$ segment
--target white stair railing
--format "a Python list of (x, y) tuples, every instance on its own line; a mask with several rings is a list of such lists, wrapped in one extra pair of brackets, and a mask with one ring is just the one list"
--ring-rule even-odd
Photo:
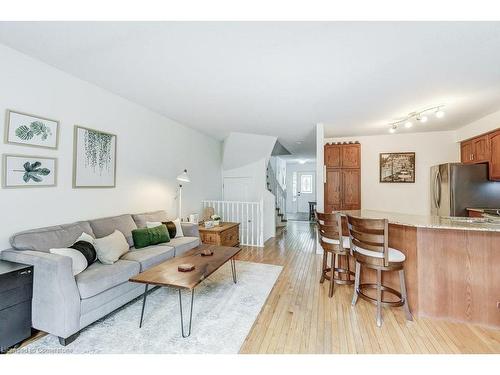
[(209, 207), (213, 208), (215, 213), (221, 217), (222, 221), (231, 222), (236, 222), (240, 223), (240, 245), (264, 247), (264, 215), (263, 200), (256, 202), (228, 201), (208, 200), (202, 201), (203, 209)]
[(279, 213), (283, 215), (281, 219), (286, 219), (286, 191), (278, 184), (277, 183), (275, 195), (276, 197), (276, 206), (279, 210)]
[(276, 207), (281, 215), (282, 215), (282, 219), (286, 219), (286, 192), (278, 182), (274, 171), (269, 162), (267, 169), (266, 177), (267, 187), (270, 192), (275, 195), (275, 201)]

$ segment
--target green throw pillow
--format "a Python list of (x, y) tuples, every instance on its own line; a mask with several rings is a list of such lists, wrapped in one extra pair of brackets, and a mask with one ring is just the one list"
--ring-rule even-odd
[(146, 247), (152, 245), (156, 245), (161, 243), (165, 243), (170, 241), (169, 234), (166, 225), (162, 225), (152, 228), (142, 228), (133, 230), (132, 233), (135, 248), (138, 249)]

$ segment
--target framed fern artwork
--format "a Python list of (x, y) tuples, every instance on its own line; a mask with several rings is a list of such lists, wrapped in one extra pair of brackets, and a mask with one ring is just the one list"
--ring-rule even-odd
[(2, 184), (4, 188), (39, 187), (45, 187), (56, 186), (57, 182), (57, 158), (42, 157), (23, 155), (19, 155), (3, 154), (3, 173)]
[(74, 130), (74, 138), (73, 183), (73, 188), (112, 188), (116, 186), (116, 153), (117, 139), (116, 135), (97, 130), (86, 128), (81, 126), (75, 125)]
[(46, 148), (57, 149), (58, 143), (59, 122), (57, 120), (53, 120), (38, 116), (25, 113), (7, 110), (5, 140), (6, 143)]

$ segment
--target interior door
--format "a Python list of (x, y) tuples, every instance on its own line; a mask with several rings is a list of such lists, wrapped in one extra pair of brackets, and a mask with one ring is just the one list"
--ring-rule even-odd
[(308, 202), (316, 200), (315, 189), (315, 171), (306, 171), (304, 172), (298, 172), (297, 177), (297, 211), (307, 213), (309, 212), (309, 204)]

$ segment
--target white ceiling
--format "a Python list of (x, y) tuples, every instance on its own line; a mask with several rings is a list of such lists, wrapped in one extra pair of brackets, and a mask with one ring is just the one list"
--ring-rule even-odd
[(324, 122), (327, 136), (350, 136), (386, 133), (390, 122), (414, 110), (445, 103), (447, 115), (444, 120), (434, 120), (411, 131), (428, 131), (454, 129), (500, 108), (500, 23), (448, 22), (266, 22), (0, 22), (0, 42), (156, 111), (182, 123), (222, 139), (231, 131), (245, 132), (278, 136), (282, 144), (298, 157), (308, 157), (314, 153), (314, 124)]

